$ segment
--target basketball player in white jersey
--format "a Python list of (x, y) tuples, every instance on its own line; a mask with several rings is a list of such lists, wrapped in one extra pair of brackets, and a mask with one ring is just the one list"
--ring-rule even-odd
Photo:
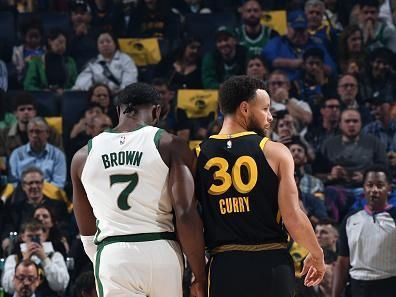
[[(191, 289), (192, 296), (205, 297), (205, 272), (203, 230), (194, 195), (194, 182), (191, 172), (193, 156), (186, 143), (177, 137), (152, 126), (158, 120), (160, 112), (159, 95), (151, 86), (141, 83), (134, 83), (125, 88), (118, 97), (117, 107), (119, 114), (119, 125), (111, 131), (102, 133), (90, 140), (87, 145), (78, 151), (72, 160), (71, 175), (73, 184), (74, 210), (85, 251), (93, 262), (98, 296), (139, 297), (143, 296), (158, 297), (182, 297), (183, 257), (177, 241), (175, 232), (195, 276)], [(174, 212), (176, 229), (173, 223)]]

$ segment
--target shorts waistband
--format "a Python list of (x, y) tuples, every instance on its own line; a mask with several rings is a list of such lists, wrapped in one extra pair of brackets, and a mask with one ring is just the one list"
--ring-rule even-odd
[(250, 252), (261, 251), (272, 250), (287, 249), (287, 243), (265, 243), (263, 244), (251, 245), (229, 244), (220, 246), (210, 250), (210, 254), (213, 255), (224, 252), (233, 251), (245, 251)]
[(176, 240), (176, 234), (173, 232), (155, 232), (153, 233), (143, 233), (137, 234), (123, 235), (107, 237), (98, 243), (96, 244), (99, 246), (106, 245), (111, 243), (122, 242), (144, 242), (148, 241), (165, 240)]

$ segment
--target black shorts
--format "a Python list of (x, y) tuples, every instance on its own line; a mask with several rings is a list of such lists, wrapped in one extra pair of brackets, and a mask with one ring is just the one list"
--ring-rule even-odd
[(249, 252), (239, 251), (223, 252), (215, 255), (209, 260), (208, 277), (208, 287), (209, 297), (290, 297), (294, 296), (295, 282), (294, 267), (292, 258), (286, 250), (273, 250), (269, 251), (261, 251)]

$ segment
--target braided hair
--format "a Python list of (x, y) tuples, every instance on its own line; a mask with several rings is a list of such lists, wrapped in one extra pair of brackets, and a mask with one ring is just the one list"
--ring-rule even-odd
[(126, 105), (126, 108), (123, 113), (125, 114), (130, 113), (136, 113), (137, 111), (136, 107), (140, 105), (156, 105), (160, 103), (160, 94), (156, 91), (154, 87), (150, 86), (149, 84), (137, 82), (129, 85), (120, 92), (116, 98), (115, 102), (117, 106)]

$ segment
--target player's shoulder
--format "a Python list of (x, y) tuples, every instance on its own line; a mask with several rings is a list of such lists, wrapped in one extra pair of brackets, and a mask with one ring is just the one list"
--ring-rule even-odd
[(283, 144), (279, 142), (271, 141), (273, 140), (268, 139), (265, 143), (262, 148), (265, 154), (270, 154), (271, 156), (275, 156), (280, 158), (284, 158), (289, 156), (291, 155), (289, 149)]

